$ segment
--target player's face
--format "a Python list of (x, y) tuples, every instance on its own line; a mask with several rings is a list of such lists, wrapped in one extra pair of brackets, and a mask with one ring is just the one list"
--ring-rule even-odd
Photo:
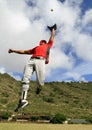
[(39, 45), (42, 45), (46, 43), (44, 41), (40, 41)]

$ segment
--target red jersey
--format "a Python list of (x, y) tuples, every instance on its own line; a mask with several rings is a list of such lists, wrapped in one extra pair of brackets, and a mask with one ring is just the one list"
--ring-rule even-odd
[(40, 45), (32, 49), (30, 49), (30, 54), (32, 54), (32, 57), (38, 57), (36, 56), (41, 57), (42, 57), (46, 59), (46, 55), (48, 47), (51, 48), (53, 44), (53, 41), (50, 41), (46, 44)]

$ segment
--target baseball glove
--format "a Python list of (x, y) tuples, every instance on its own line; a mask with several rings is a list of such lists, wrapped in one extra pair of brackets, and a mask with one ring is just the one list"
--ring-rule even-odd
[(55, 23), (54, 25), (50, 27), (51, 26), (47, 26), (50, 31), (52, 31), (53, 27), (55, 31), (57, 29), (57, 25)]

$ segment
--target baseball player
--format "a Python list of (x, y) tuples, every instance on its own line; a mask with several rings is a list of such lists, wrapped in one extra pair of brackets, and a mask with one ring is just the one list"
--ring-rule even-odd
[(17, 108), (15, 110), (16, 113), (19, 109), (23, 108), (28, 105), (27, 96), (27, 94), (29, 87), (30, 78), (35, 70), (36, 74), (36, 76), (38, 85), (37, 87), (36, 94), (39, 94), (41, 90), (43, 85), (44, 85), (45, 73), (45, 64), (48, 64), (49, 60), (48, 62), (49, 56), (49, 51), (52, 46), (54, 41), (55, 31), (57, 28), (56, 24), (50, 27), (48, 25), (48, 29), (51, 31), (51, 35), (48, 42), (45, 40), (41, 40), (38, 46), (35, 47), (31, 49), (27, 50), (18, 50), (10, 49), (9, 48), (8, 53), (26, 54), (27, 54), (31, 55), (30, 59), (26, 64), (24, 68), (24, 71), (22, 81), (22, 88), (21, 99), (19, 101)]

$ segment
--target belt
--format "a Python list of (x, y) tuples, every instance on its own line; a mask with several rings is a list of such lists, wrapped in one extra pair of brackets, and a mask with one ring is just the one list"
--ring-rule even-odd
[(35, 57), (31, 57), (31, 59), (45, 59), (42, 57), (37, 57), (39, 56)]

